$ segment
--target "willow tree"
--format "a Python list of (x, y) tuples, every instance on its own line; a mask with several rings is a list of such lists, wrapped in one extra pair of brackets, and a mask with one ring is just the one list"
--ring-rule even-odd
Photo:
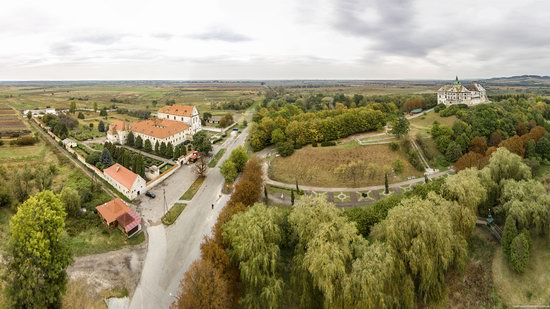
[(482, 185), (481, 180), (478, 175), (479, 171), (473, 168), (468, 168), (457, 173), (457, 174), (447, 177), (444, 182), (441, 189), (443, 196), (448, 199), (456, 201), (461, 205), (467, 207), (476, 214), (479, 205), (487, 199), (487, 189)]
[(62, 202), (52, 191), (44, 191), (31, 197), (18, 207), (18, 211), (12, 218), (10, 222), (10, 234), (8, 244), (7, 289), (13, 308), (49, 308), (60, 307), (62, 294), (65, 290), (67, 281), (66, 268), (71, 263), (71, 257), (69, 248), (64, 238), (64, 230), (66, 213)]
[(410, 278), (403, 272), (397, 268), (397, 260), (386, 243), (377, 242), (366, 247), (363, 255), (354, 261), (349, 275), (344, 282), (344, 288), (345, 308), (364, 308), (368, 309), (373, 308), (414, 308), (414, 285)]
[(322, 305), (327, 308), (342, 307), (344, 302), (343, 291), (344, 281), (355, 257), (362, 253), (365, 245), (365, 240), (359, 236), (355, 225), (347, 220), (339, 210), (323, 196), (316, 197), (304, 196), (297, 202), (288, 218), (292, 235), (296, 242), (294, 256), (293, 278), (299, 289), (301, 306), (310, 307), (318, 305), (318, 297), (322, 295)]
[(223, 236), (229, 245), (230, 256), (239, 266), (241, 279), (244, 285), (245, 291), (242, 301), (246, 308), (278, 308), (283, 291), (283, 281), (281, 271), (279, 267), (281, 263), (280, 246), (283, 238), (282, 223), (282, 215), (280, 210), (275, 208), (268, 208), (262, 204), (256, 204), (245, 212), (234, 215), (232, 219), (224, 225)]
[(396, 261), (398, 272), (405, 272), (411, 282), (414, 282), (415, 291), (418, 297), (425, 302), (437, 300), (441, 298), (444, 292), (446, 271), (451, 267), (462, 264), (466, 251), (466, 243), (461, 240), (462, 236), (454, 230), (451, 215), (434, 202), (435, 197), (429, 198), (433, 194), (429, 194), (428, 199), (422, 200), (416, 197), (404, 200), (400, 205), (390, 210), (387, 219), (376, 225), (372, 233), (376, 238), (387, 243)]

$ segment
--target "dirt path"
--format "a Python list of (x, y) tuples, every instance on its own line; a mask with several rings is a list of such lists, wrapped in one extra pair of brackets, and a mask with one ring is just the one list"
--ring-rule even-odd
[(126, 289), (131, 296), (138, 283), (143, 265), (147, 248), (146, 243), (141, 245), (124, 248), (120, 250), (94, 255), (85, 256), (76, 258), (74, 262), (67, 270), (70, 280), (85, 280), (88, 286), (93, 289), (89, 295), (98, 300), (102, 298), (101, 293), (115, 289), (120, 290)]

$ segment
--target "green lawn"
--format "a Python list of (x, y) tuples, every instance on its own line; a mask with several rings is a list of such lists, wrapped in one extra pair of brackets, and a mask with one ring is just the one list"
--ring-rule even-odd
[(198, 177), (189, 188), (180, 198), (180, 200), (191, 200), (200, 188), (206, 177), (202, 176), (204, 177)]
[(226, 150), (227, 149), (223, 148), (219, 150), (213, 158), (209, 161), (208, 166), (208, 167), (212, 168), (216, 166), (219, 161), (224, 154)]
[(444, 117), (439, 116), (439, 114), (432, 111), (432, 112), (426, 114), (415, 118), (410, 120), (410, 130), (413, 135), (420, 131), (422, 132), (426, 132), (431, 129), (431, 127), (435, 121), (438, 121), (440, 124), (451, 127), (457, 119), (456, 116)]
[(41, 160), (44, 158), (47, 152), (47, 148), (43, 141), (39, 139), (39, 142), (34, 145), (30, 146), (18, 146), (6, 145), (0, 146), (0, 163), (6, 163), (25, 162)]
[(172, 206), (172, 207), (162, 218), (162, 223), (166, 225), (170, 225), (174, 223), (183, 211), (187, 205), (188, 204), (182, 203), (177, 203)]

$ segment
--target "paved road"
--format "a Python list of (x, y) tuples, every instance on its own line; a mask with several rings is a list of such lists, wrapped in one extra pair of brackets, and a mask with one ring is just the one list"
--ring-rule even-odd
[[(154, 225), (148, 228), (148, 250), (140, 282), (130, 302), (130, 308), (168, 308), (179, 293), (179, 284), (185, 272), (192, 262), (200, 257), (200, 244), (205, 236), (210, 234), (220, 212), (230, 197), (220, 193), (224, 182), (218, 168), (211, 168), (207, 173), (207, 177), (201, 188), (187, 206), (176, 222), (171, 226), (165, 227), (161, 224)], [(188, 183), (194, 181), (195, 175), (189, 180), (184, 178), (192, 172), (191, 167), (183, 167), (180, 171), (170, 177), (164, 186), (157, 187), (153, 192), (158, 193), (162, 188), (166, 190), (167, 200), (171, 206), (188, 188)], [(227, 150), (220, 161), (223, 162), (234, 148), (244, 143), (248, 134), (248, 128), (239, 135), (228, 138), (220, 147), (225, 147)], [(162, 195), (157, 193), (157, 198), (153, 200), (142, 199), (142, 211), (153, 208), (145, 218), (154, 222), (154, 214), (158, 214), (158, 208), (162, 208)], [(215, 205), (214, 209), (210, 208), (213, 203)]]

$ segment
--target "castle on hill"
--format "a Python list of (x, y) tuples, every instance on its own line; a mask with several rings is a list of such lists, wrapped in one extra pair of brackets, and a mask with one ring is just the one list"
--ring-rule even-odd
[(462, 84), (459, 80), (457, 75), (454, 83), (452, 84), (442, 86), (437, 92), (438, 104), (444, 104), (448, 106), (455, 104), (465, 104), (470, 106), (478, 104), (485, 103), (489, 102), (486, 91), (480, 84), (475, 82), (466, 86)]

